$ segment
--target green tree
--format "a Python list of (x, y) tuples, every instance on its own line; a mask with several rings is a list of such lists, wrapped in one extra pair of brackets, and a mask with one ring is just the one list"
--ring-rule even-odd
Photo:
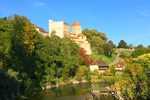
[(17, 78), (17, 74), (16, 73), (18, 72), (13, 71), (13, 72), (8, 70), (11, 68), (9, 68), (11, 64), (10, 65), (11, 59), (11, 53), (10, 55), (11, 49), (11, 44), (12, 46), (11, 39), (11, 34), (13, 27), (12, 23), (12, 19), (9, 19), (5, 17), (6, 18), (0, 18), (0, 35), (1, 33), (0, 38), (0, 81), (1, 79), (0, 84), (0, 99), (3, 100), (13, 100), (17, 99), (17, 95), (19, 94), (19, 86)]
[(19, 92), (19, 85), (16, 79), (15, 78), (8, 75), (7, 72), (4, 71), (0, 69), (0, 80), (1, 78), (0, 85), (0, 99), (3, 100), (16, 100)]
[(147, 47), (146, 49), (143, 45), (139, 44), (141, 45), (138, 45), (132, 53), (131, 56), (135, 58), (145, 53), (148, 53)]
[(115, 45), (114, 45), (112, 41), (107, 41), (109, 42), (105, 44), (104, 47), (104, 53), (106, 56), (110, 56), (111, 57), (113, 52), (114, 52)]
[(110, 74), (111, 72), (113, 76), (114, 75), (116, 74), (115, 66), (113, 65), (111, 66), (110, 67)]
[(121, 40), (118, 45), (118, 48), (128, 48), (127, 43), (123, 40)]
[(0, 35), (1, 33), (0, 38), (0, 67), (2, 67), (2, 66), (6, 68), (6, 66), (10, 66), (8, 65), (10, 61), (9, 62), (10, 58), (11, 44), (11, 38), (12, 24), (12, 20), (5, 18), (0, 18)]
[(80, 58), (79, 54), (80, 54), (78, 45), (73, 41), (68, 38), (60, 38), (56, 36), (51, 36), (53, 37), (45, 37), (41, 38), (37, 45), (36, 46), (37, 49), (35, 53), (38, 59), (37, 60), (37, 70), (36, 75), (38, 76), (40, 80), (42, 80), (40, 84), (42, 85), (46, 83), (51, 83), (51, 80), (54, 80), (59, 78), (63, 79), (63, 81), (67, 80), (70, 77), (72, 77), (76, 75), (76, 71), (78, 66), (79, 66)]
[(124, 99), (130, 99), (141, 100), (145, 99), (148, 100), (150, 95), (150, 90), (149, 85), (150, 87), (149, 76), (150, 78), (149, 74), (150, 66), (149, 68), (150, 64), (150, 54), (144, 54), (144, 55), (137, 57), (139, 58), (133, 59), (133, 61), (129, 64), (128, 65), (123, 75), (122, 80), (120, 80), (120, 85), (121, 93)]
[[(91, 80), (90, 71), (88, 67), (86, 66), (82, 66), (78, 67), (75, 78), (79, 81), (82, 81), (84, 78), (86, 81), (90, 81)], [(81, 78), (81, 76), (82, 76), (82, 77)]]
[(28, 92), (32, 92), (37, 85), (38, 87), (38, 84), (36, 80), (35, 74), (34, 73), (36, 69), (35, 68), (35, 61), (34, 57), (35, 51), (35, 40), (37, 32), (29, 20), (23, 16), (21, 16), (15, 15), (12, 20), (13, 21), (12, 24), (11, 40), (11, 53), (10, 51), (11, 59), (11, 65), (8, 67), (19, 73), (18, 75), (19, 83), (20, 87), (19, 90), (22, 96), (23, 95), (24, 95), (28, 93)]

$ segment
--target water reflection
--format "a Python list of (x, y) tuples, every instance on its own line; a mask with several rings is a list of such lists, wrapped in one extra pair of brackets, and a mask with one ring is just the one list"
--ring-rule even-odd
[(47, 90), (43, 90), (38, 93), (30, 98), (32, 100), (88, 100), (90, 98), (92, 98), (91, 92), (90, 94), (91, 89), (98, 91), (100, 91), (105, 90), (102, 92), (108, 92), (108, 89), (107, 91), (106, 86), (108, 86), (108, 84), (98, 83), (93, 84), (85, 83), (83, 84), (71, 85), (67, 85), (54, 88)]

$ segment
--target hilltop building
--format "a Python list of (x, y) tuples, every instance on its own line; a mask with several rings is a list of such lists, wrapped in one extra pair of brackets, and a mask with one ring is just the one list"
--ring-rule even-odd
[(70, 29), (69, 24), (68, 24), (63, 21), (55, 21), (49, 20), (49, 35), (50, 37), (53, 33), (54, 34), (60, 37), (60, 38), (67, 37), (68, 37), (76, 42), (80, 47), (85, 49), (86, 50), (86, 54), (89, 54), (90, 56), (91, 52), (91, 48), (89, 43), (86, 39), (86, 37), (82, 32), (82, 28), (79, 22), (77, 21), (75, 21), (72, 25), (71, 29), (73, 30), (71, 32)]
[(48, 36), (48, 32), (43, 29), (44, 28), (39, 27), (34, 24), (31, 24), (35, 27), (36, 31), (37, 31), (43, 35), (44, 36)]
[(65, 23), (67, 22), (61, 21), (57, 21), (49, 20), (49, 35), (50, 37), (53, 33), (54, 34), (62, 38), (66, 36), (69, 36), (69, 31), (70, 33), (69, 28), (69, 24)]

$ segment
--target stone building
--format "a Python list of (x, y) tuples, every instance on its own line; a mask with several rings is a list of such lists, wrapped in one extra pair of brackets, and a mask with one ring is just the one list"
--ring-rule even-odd
[(43, 35), (44, 36), (48, 36), (48, 32), (43, 29), (44, 28), (39, 27), (34, 24), (31, 24), (35, 27), (36, 31), (37, 31)]
[(50, 37), (53, 33), (54, 34), (62, 38), (65, 36), (69, 36), (69, 31), (70, 33), (69, 28), (69, 24), (65, 23), (67, 22), (61, 21), (57, 21), (49, 20), (49, 35)]
[(86, 54), (90, 55), (92, 52), (91, 53), (91, 48), (89, 43), (86, 39), (86, 37), (82, 32), (82, 28), (79, 22), (77, 21), (75, 21), (72, 25), (71, 29), (73, 30), (71, 31), (69, 30), (70, 26), (69, 28), (69, 24), (68, 24), (63, 21), (55, 21), (49, 20), (49, 35), (50, 37), (53, 33), (54, 31), (54, 34), (62, 38), (66, 36), (75, 41), (80, 47), (85, 49), (86, 53)]

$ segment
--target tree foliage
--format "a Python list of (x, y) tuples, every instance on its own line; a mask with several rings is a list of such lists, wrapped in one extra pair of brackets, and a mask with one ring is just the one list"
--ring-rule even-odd
[(113, 52), (113, 50), (115, 47), (115, 46), (111, 40), (109, 41), (107, 41), (107, 38), (105, 34), (101, 32), (96, 31), (98, 30), (92, 30), (86, 29), (82, 32), (86, 35), (87, 39), (91, 45), (93, 51), (100, 54), (108, 56), (111, 56)]
[(108, 41), (104, 46), (104, 53), (106, 56), (110, 56), (111, 57), (114, 51), (115, 46), (112, 41)]
[(128, 48), (127, 44), (124, 40), (120, 40), (119, 45), (118, 43), (118, 48)]
[(141, 55), (146, 53), (150, 53), (150, 48), (148, 46), (147, 48), (140, 44), (141, 45), (138, 45), (132, 53), (131, 56), (135, 58)]
[(138, 100), (149, 99), (150, 97), (150, 86), (149, 88), (150, 84), (149, 80), (150, 74), (149, 75), (150, 67), (150, 54), (144, 54), (144, 55), (137, 57), (139, 58), (133, 59), (133, 60), (127, 67), (123, 75), (123, 80), (119, 80), (121, 81), (119, 82), (121, 90), (120, 89), (123, 98), (128, 100), (129, 99), (136, 99), (134, 100), (140, 99)]
[[(43, 37), (43, 39), (41, 43), (37, 44), (36, 48), (37, 48), (36, 52), (36, 56), (41, 59), (35, 60), (37, 61), (37, 65), (38, 69), (36, 73), (39, 78), (40, 79), (45, 83), (50, 82), (56, 78), (63, 78), (65, 80), (71, 77), (75, 76), (76, 70), (77, 67), (79, 66), (80, 54), (78, 45), (73, 41), (67, 38), (60, 38), (56, 36), (51, 36), (53, 37)], [(42, 77), (43, 75), (44, 77), (44, 78)]]
[[(35, 30), (35, 28), (32, 24), (26, 17), (22, 16), (15, 15), (9, 18), (0, 18), (0, 34), (1, 32), (0, 39), (0, 79), (2, 79), (0, 87), (1, 94), (0, 99), (3, 98), (10, 100), (9, 99), (13, 100), (17, 95), (26, 95), (29, 93), (33, 93), (34, 90), (47, 84), (47, 83), (51, 83), (59, 78), (63, 80), (64, 82), (71, 77), (74, 77), (76, 74), (78, 66), (82, 63), (81, 58), (79, 46), (73, 41), (68, 38), (60, 38), (54, 35), (55, 36), (49, 37), (45, 37), (43, 36)], [(5, 88), (6, 90), (3, 89)]]

